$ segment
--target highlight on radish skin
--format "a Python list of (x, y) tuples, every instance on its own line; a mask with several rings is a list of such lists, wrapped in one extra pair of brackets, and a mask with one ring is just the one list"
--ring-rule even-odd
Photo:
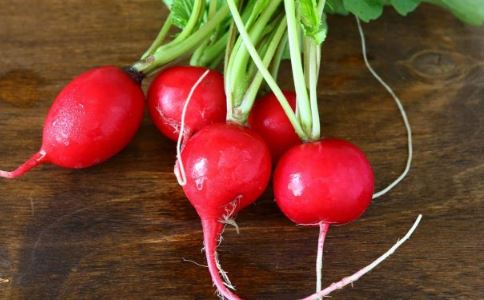
[(264, 141), (256, 133), (249, 129), (235, 124), (213, 124), (204, 128), (190, 138), (183, 149), (181, 155), (186, 176), (186, 184), (182, 186), (186, 196), (199, 215), (202, 223), (207, 263), (212, 280), (220, 294), (227, 299), (241, 299), (231, 291), (224, 282), (225, 273), (218, 268), (216, 249), (224, 226), (225, 220), (234, 218), (239, 211), (252, 203), (260, 196), (267, 186), (271, 171), (271, 156), (268, 148)]
[(140, 126), (143, 117), (144, 103), (144, 96), (138, 81), (126, 71), (114, 66), (105, 66), (92, 69), (78, 76), (65, 86), (56, 98), (51, 107), (44, 123), (42, 145), (39, 151), (23, 164), (12, 172), (0, 171), (0, 177), (11, 178), (16, 178), (42, 163), (51, 163), (62, 167), (76, 169), (89, 167), (105, 161), (121, 151), (130, 141)]

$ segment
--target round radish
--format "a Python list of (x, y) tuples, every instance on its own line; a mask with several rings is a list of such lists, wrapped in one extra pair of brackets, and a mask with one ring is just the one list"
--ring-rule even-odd
[[(151, 117), (155, 124), (162, 133), (169, 138), (175, 141), (177, 140), (181, 126), (181, 118), (184, 105), (192, 88), (196, 82), (203, 74), (207, 69), (202, 67), (182, 66), (176, 66), (161, 71), (153, 81), (150, 86), (148, 93), (148, 106)], [(190, 104), (187, 110), (185, 118), (184, 135), (189, 136), (209, 124), (225, 121), (226, 113), (226, 99), (224, 89), (223, 77), (219, 72), (212, 70), (210, 72), (193, 93)]]
[[(293, 146), (301, 143), (301, 141), (283, 110), (273, 92), (263, 97), (257, 99), (249, 116), (248, 122), (251, 128), (261, 135), (268, 145), (270, 149), (274, 162), (278, 161), (281, 155)], [(292, 109), (295, 110), (296, 104), (296, 94), (291, 91), (283, 91), (284, 95), (288, 101)]]
[(338, 139), (324, 139), (319, 141), (300, 145), (293, 147), (282, 157), (277, 166), (274, 175), (274, 191), (276, 202), (282, 211), (289, 219), (298, 224), (312, 224), (316, 225), (322, 222), (328, 224), (342, 224), (350, 222), (358, 218), (370, 204), (374, 189), (374, 178), (371, 166), (363, 152), (356, 146), (344, 140)]
[(238, 211), (252, 203), (260, 196), (267, 186), (271, 171), (271, 158), (269, 150), (264, 141), (254, 132), (250, 129), (233, 124), (213, 124), (202, 129), (188, 140), (181, 154), (181, 163), (177, 163), (178, 175), (183, 167), (186, 175), (186, 183), (183, 187), (185, 194), (200, 216), (204, 234), (204, 247), (209, 270), (213, 281), (221, 295), (229, 299), (240, 299), (225, 286), (219, 271), (216, 250), (218, 241), (224, 226), (222, 222), (234, 218)]
[(0, 171), (0, 177), (13, 178), (18, 177), (39, 164), (48, 162), (65, 168), (85, 168), (102, 162), (113, 156), (125, 147), (132, 138), (140, 126), (143, 117), (144, 103), (144, 96), (139, 83), (134, 77), (126, 71), (113, 66), (105, 66), (92, 69), (80, 75), (65, 86), (56, 98), (49, 112), (44, 124), (42, 147), (29, 160), (12, 172)]

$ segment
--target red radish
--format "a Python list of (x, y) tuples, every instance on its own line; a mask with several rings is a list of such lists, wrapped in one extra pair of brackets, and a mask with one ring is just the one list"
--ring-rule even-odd
[[(261, 135), (270, 148), (274, 163), (278, 161), (281, 155), (293, 146), (301, 143), (301, 141), (283, 110), (276, 97), (272, 92), (256, 101), (249, 116), (248, 122), (251, 128)], [(295, 110), (296, 104), (296, 94), (291, 91), (284, 91), (283, 93), (292, 109)]]
[(116, 154), (124, 148), (132, 138), (140, 126), (143, 117), (144, 103), (144, 96), (139, 83), (135, 79), (135, 75), (114, 66), (105, 66), (92, 69), (80, 75), (74, 79), (59, 93), (50, 109), (44, 124), (42, 145), (39, 151), (13, 172), (0, 171), (0, 177), (14, 178), (22, 175), (34, 167), (42, 163), (52, 163), (59, 166), (69, 168), (85, 168), (103, 162)]
[[(164, 70), (160, 72), (151, 84), (148, 93), (148, 106), (151, 117), (158, 129), (166, 136), (172, 140), (177, 141), (181, 125), (181, 118), (184, 105), (192, 88), (196, 82), (207, 70), (207, 68), (187, 66), (176, 66)], [(226, 99), (224, 89), (223, 75), (216, 71), (212, 70), (194, 92), (185, 117), (185, 136), (192, 134), (209, 124), (225, 121), (226, 113)]]
[(315, 142), (298, 145), (292, 148), (282, 157), (277, 166), (274, 175), (274, 192), (277, 204), (284, 214), (295, 223), (301, 225), (318, 225), (320, 229), (316, 267), (317, 277), (316, 292), (321, 291), (322, 263), (324, 240), (331, 224), (345, 224), (358, 218), (370, 204), (374, 189), (374, 176), (371, 166), (364, 153), (356, 146), (344, 140), (338, 139), (325, 139)]
[[(264, 191), (268, 183), (271, 171), (271, 158), (269, 150), (265, 143), (254, 131), (238, 125), (237, 124), (213, 124), (202, 129), (188, 140), (181, 154), (181, 163), (176, 164), (178, 169), (184, 168), (186, 176), (186, 183), (183, 187), (185, 194), (200, 216), (204, 234), (204, 245), (209, 271), (213, 281), (221, 295), (229, 299), (240, 299), (226, 287), (219, 272), (216, 250), (218, 241), (224, 226), (223, 222), (234, 218), (238, 211), (254, 202)], [(227, 276), (220, 270), (224, 279)]]
[(358, 148), (345, 140), (337, 139), (324, 139), (316, 142), (299, 145), (292, 148), (282, 157), (276, 168), (274, 176), (274, 191), (277, 204), (285, 215), (295, 223), (303, 225), (316, 225), (321, 222), (329, 224), (342, 224), (350, 222), (356, 219), (364, 212), (371, 202), (374, 188), (374, 178), (372, 169), (364, 153)]

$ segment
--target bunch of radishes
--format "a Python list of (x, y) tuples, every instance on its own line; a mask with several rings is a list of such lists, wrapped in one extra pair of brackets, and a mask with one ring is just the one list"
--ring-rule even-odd
[[(282, 212), (296, 224), (320, 227), (317, 263), (317, 293), (306, 299), (316, 299), (358, 279), (388, 256), (409, 237), (420, 221), (420, 217), (406, 236), (379, 259), (357, 273), (325, 289), (321, 290), (321, 269), (324, 240), (330, 226), (354, 221), (366, 210), (372, 200), (388, 191), (406, 175), (410, 166), (412, 149), (410, 127), (401, 103), (392, 91), (374, 71), (367, 61), (363, 34), (358, 18), (364, 19), (372, 11), (367, 6), (354, 11), (355, 2), (335, 0), (250, 0), (246, 1), (188, 0), (167, 1), (170, 13), (154, 42), (138, 62), (125, 69), (110, 66), (95, 68), (82, 74), (67, 85), (56, 98), (45, 121), (42, 147), (29, 160), (12, 172), (0, 171), (0, 177), (15, 178), (42, 163), (49, 162), (66, 168), (85, 168), (105, 161), (123, 149), (136, 133), (143, 117), (145, 99), (140, 82), (147, 76), (157, 73), (149, 88), (146, 101), (151, 118), (162, 133), (177, 143), (178, 154), (175, 169), (175, 174), (187, 197), (200, 216), (204, 234), (204, 247), (210, 274), (220, 296), (229, 299), (241, 299), (231, 291), (232, 286), (217, 259), (217, 243), (226, 224), (235, 224), (234, 219), (239, 211), (254, 202), (266, 188), (272, 176), (275, 200)], [(342, 13), (346, 11), (356, 14), (361, 35), (365, 62), (372, 73), (391, 93), (402, 113), (409, 136), (409, 156), (404, 174), (381, 192), (374, 194), (374, 175), (370, 164), (362, 150), (345, 140), (334, 138), (321, 138), (317, 93), (317, 85), (321, 62), (321, 46), (327, 34), (325, 12)], [(290, 59), (295, 91), (281, 91), (276, 82), (281, 59)], [(190, 66), (165, 66), (191, 54)], [(260, 96), (264, 81), (272, 91)], [(215, 69), (222, 60), (224, 64), (223, 75)], [(177, 34), (168, 38), (172, 27), (180, 28)], [(402, 1), (395, 8), (403, 10)]]

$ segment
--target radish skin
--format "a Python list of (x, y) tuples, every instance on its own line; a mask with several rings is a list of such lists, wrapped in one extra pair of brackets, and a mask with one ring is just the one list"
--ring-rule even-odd
[[(296, 133), (284, 111), (278, 101), (274, 93), (270, 93), (258, 99), (257, 99), (250, 113), (248, 120), (249, 126), (262, 136), (261, 137), (265, 140), (271, 151), (273, 162), (276, 163), (279, 159), (287, 150), (293, 146), (301, 143), (301, 140)], [(295, 110), (296, 106), (296, 94), (291, 91), (282, 91), (292, 109)]]
[[(182, 119), (184, 120), (184, 130), (182, 133), (186, 138), (206, 126), (215, 123), (223, 123), (225, 120), (226, 112), (225, 95), (223, 77), (218, 71), (200, 67), (186, 66), (176, 66), (161, 71), (152, 82), (148, 91), (148, 108), (152, 121), (165, 136), (174, 141), (177, 141), (181, 128)], [(186, 114), (184, 119), (181, 117), (187, 100), (190, 93), (197, 81), (206, 71), (210, 72), (192, 93), (190, 106), (186, 110)]]

